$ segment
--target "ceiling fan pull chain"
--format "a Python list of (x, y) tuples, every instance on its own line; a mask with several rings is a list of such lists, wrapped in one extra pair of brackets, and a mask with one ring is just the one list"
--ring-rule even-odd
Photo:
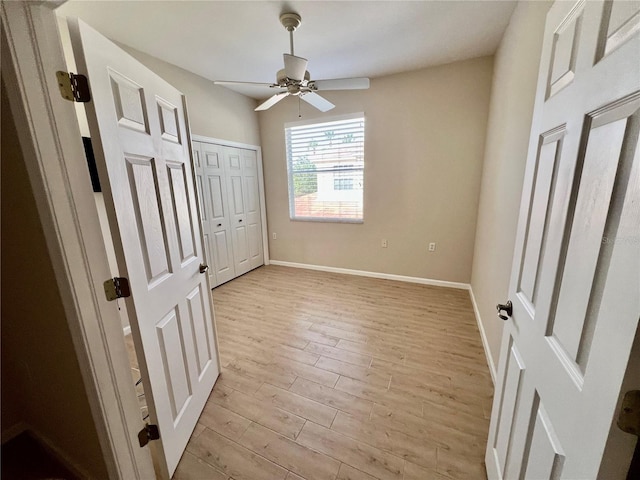
[(298, 117), (301, 118), (301, 108), (300, 95), (298, 95), (298, 113), (299, 113)]

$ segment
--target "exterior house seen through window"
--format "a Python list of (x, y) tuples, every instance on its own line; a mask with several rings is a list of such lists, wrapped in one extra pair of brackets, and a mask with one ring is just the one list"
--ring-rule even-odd
[(364, 153), (364, 114), (348, 115), (319, 122), (298, 122), (286, 124), (285, 128), (290, 210), (290, 218), (295, 220), (347, 222), (363, 223)]

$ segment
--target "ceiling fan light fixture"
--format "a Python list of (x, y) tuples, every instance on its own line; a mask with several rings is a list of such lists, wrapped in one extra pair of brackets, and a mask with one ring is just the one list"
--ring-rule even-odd
[(284, 59), (285, 71), (286, 77), (297, 82), (301, 82), (304, 79), (307, 65), (308, 63), (307, 59), (288, 54), (283, 54)]

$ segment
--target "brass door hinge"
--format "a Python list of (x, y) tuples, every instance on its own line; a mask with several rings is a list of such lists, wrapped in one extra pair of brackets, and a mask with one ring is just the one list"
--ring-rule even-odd
[(143, 429), (138, 433), (138, 436), (140, 447), (144, 447), (152, 440), (158, 440), (160, 437), (159, 430), (157, 425), (149, 424), (147, 423)]
[(65, 99), (74, 102), (78, 102), (85, 103), (90, 101), (91, 97), (87, 78), (83, 75), (76, 74), (69, 72), (57, 71), (56, 76), (61, 96)]
[(129, 297), (131, 294), (128, 280), (123, 277), (115, 277), (108, 280), (103, 283), (105, 294), (108, 301), (117, 300), (115, 299)]
[(640, 436), (640, 390), (633, 390), (626, 393), (623, 399), (617, 422), (618, 427), (625, 432), (638, 436)]

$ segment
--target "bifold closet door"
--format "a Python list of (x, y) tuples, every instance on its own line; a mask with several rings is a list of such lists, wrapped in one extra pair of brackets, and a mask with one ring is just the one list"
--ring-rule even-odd
[(242, 275), (252, 269), (251, 265), (249, 251), (249, 239), (248, 218), (246, 208), (246, 200), (245, 184), (243, 176), (243, 159), (242, 150), (236, 148), (224, 147), (224, 165), (226, 172), (226, 176), (230, 205), (230, 214), (231, 232), (233, 243), (233, 250), (236, 276)]
[(252, 269), (264, 264), (264, 257), (262, 241), (262, 229), (259, 187), (259, 178), (258, 173), (257, 154), (255, 150), (241, 150), (243, 172), (245, 203), (250, 268)]
[(230, 205), (223, 163), (223, 147), (213, 144), (198, 142), (194, 142), (194, 157), (202, 206), (202, 220), (207, 252), (207, 257), (212, 264), (209, 271), (212, 284), (216, 286), (233, 279), (237, 275), (234, 266), (234, 260), (230, 220)]

